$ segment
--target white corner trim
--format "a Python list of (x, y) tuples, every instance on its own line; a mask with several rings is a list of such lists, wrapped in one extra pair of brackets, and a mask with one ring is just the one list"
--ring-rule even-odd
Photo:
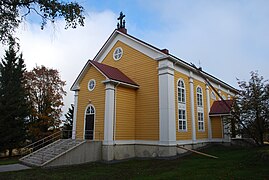
[(114, 84), (108, 83), (106, 84), (105, 93), (105, 110), (104, 127), (104, 139), (103, 144), (106, 145), (113, 145), (114, 143), (114, 138), (113, 140), (114, 134), (114, 124), (115, 102), (115, 88)]
[(195, 111), (194, 107), (195, 109), (194, 100), (194, 87), (193, 82), (192, 73), (190, 70), (189, 86), (190, 84), (190, 96), (191, 112), (192, 128), (192, 141), (196, 141), (196, 130), (195, 115)]
[(78, 103), (78, 90), (75, 91), (74, 100), (74, 107), (73, 120), (72, 135), (72, 139), (76, 139), (76, 127), (77, 117)]
[(209, 86), (207, 84), (206, 87), (206, 97), (207, 103), (206, 101), (207, 105), (207, 109), (208, 113), (207, 111), (208, 125), (208, 138), (211, 139), (212, 139), (212, 131), (211, 120), (209, 115), (210, 109), (210, 100), (211, 96), (210, 98)]
[(160, 142), (158, 142), (162, 145), (175, 145), (176, 139), (176, 125), (175, 108), (174, 77), (173, 63), (172, 62), (167, 60), (162, 60), (164, 61), (159, 61), (159, 115), (159, 138)]

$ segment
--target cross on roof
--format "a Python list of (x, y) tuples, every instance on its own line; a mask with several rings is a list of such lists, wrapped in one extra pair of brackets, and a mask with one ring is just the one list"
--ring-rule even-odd
[(126, 16), (121, 12), (120, 11), (120, 16), (116, 19), (120, 21), (117, 25), (117, 27), (118, 29), (123, 28), (125, 28), (125, 20), (122, 19)]

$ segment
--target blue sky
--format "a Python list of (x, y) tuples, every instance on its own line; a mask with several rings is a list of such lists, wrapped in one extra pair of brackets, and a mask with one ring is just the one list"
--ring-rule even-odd
[(267, 70), (269, 53), (269, 22), (267, 18), (269, 15), (269, 1), (226, 0), (219, 1), (205, 0), (183, 0), (171, 0), (163, 1), (157, 0), (117, 1), (89, 1), (81, 0), (80, 3), (85, 6), (86, 11), (92, 11), (99, 12), (106, 11), (111, 11), (117, 15), (122, 10), (126, 16), (128, 33), (135, 36), (160, 48), (165, 48), (169, 49), (171, 53), (188, 62), (199, 64), (208, 72), (227, 82), (236, 87), (237, 87), (237, 78), (244, 80), (248, 80), (250, 71), (258, 70), (265, 78), (269, 78), (269, 74)]
[[(72, 29), (64, 30), (64, 24), (63, 20), (59, 20), (56, 24), (47, 26), (42, 32), (40, 29), (40, 21), (30, 19), (22, 24), (18, 30), (17, 35), (20, 39), (22, 51), (28, 70), (37, 65), (43, 65), (60, 70), (62, 79), (67, 82), (66, 91), (69, 93), (65, 99), (66, 109), (73, 101), (73, 93), (69, 89), (87, 60), (93, 58), (116, 27), (119, 12), (122, 11), (126, 16), (126, 26), (130, 34), (159, 48), (165, 48), (169, 49), (170, 53), (186, 61), (202, 66), (204, 70), (238, 89), (236, 77), (242, 80), (248, 80), (250, 77), (250, 71), (258, 70), (259, 74), (264, 76), (265, 79), (269, 79), (269, 23), (268, 19), (269, 15), (269, 0), (263, 0), (164, 0), (77, 0), (81, 5), (85, 7), (86, 21), (85, 27), (80, 27), (76, 29)], [(0, 55), (2, 58), (3, 51), (3, 47), (0, 51)]]

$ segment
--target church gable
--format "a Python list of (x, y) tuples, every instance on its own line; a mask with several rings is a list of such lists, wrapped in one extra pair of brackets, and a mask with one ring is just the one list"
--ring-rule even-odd
[[(84, 139), (85, 121), (85, 114), (87, 107), (91, 104), (95, 109), (96, 116), (95, 119), (95, 133), (98, 133), (94, 136), (97, 138), (103, 138), (103, 134), (99, 135), (98, 132), (103, 132), (104, 125), (103, 122), (104, 117), (105, 97), (105, 86), (102, 82), (106, 79), (101, 73), (92, 66), (88, 68), (85, 74), (81, 79), (80, 83), (79, 81), (79, 86), (80, 90), (76, 92), (78, 92), (78, 97), (77, 104), (79, 108), (77, 110), (76, 130), (77, 138), (79, 138)], [(94, 86), (89, 87), (92, 80), (94, 82)]]
[(168, 53), (151, 45), (132, 36), (128, 34), (122, 32), (118, 30), (115, 30), (97, 54), (93, 60), (96, 61), (101, 62), (105, 59), (108, 54), (118, 42), (121, 42), (132, 48), (149, 57), (153, 59), (157, 59), (163, 57)]

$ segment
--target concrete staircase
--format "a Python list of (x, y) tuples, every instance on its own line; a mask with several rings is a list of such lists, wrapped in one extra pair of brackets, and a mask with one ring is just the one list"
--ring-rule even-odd
[(25, 164), (32, 166), (35, 166), (42, 167), (59, 157), (86, 142), (87, 141), (82, 140), (66, 139), (60, 139), (56, 141), (28, 155), (21, 158), (20, 161)]

